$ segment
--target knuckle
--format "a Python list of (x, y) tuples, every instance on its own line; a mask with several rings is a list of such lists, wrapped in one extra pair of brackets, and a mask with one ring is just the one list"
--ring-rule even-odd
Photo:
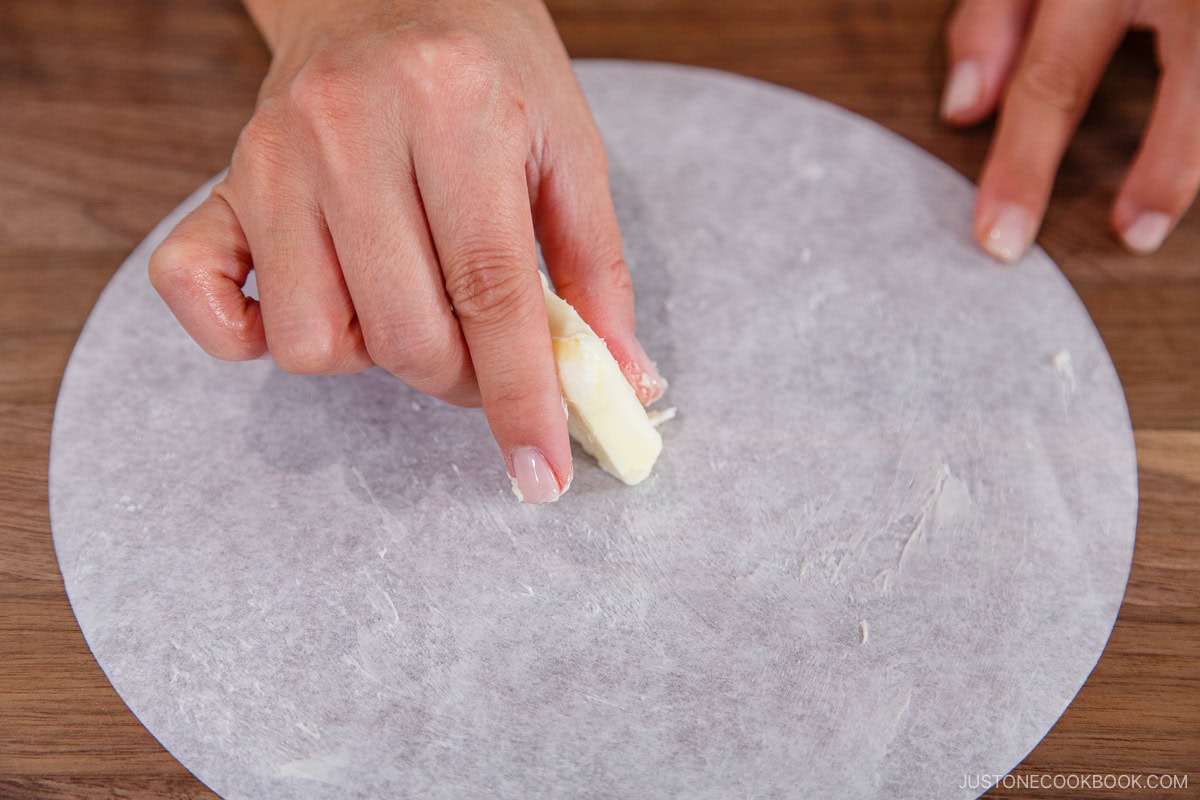
[(195, 276), (200, 270), (204, 257), (203, 252), (204, 248), (198, 245), (194, 241), (181, 236), (168, 236), (152, 253), (148, 268), (150, 281), (156, 290), (162, 294), (184, 287), (193, 282)]
[(208, 354), (220, 360), (233, 361), (241, 361), (260, 356), (264, 349), (261, 331), (246, 318), (231, 321), (221, 327), (220, 336), (209, 336), (197, 340)]
[(214, 284), (222, 279), (222, 268), (229, 255), (222, 250), (219, 243), (192, 235), (169, 235), (152, 253), (148, 266), (148, 273), (151, 284), (159, 294), (174, 301), (207, 302)]
[(1031, 100), (1060, 113), (1073, 116), (1081, 114), (1087, 104), (1089, 80), (1082, 65), (1071, 59), (1068, 53), (1047, 53), (1031, 57), (1020, 71), (1016, 84)]
[(633, 295), (633, 289), (632, 278), (624, 258), (619, 257), (613, 260), (601, 263), (606, 265), (598, 268), (597, 272), (609, 290), (615, 293)]
[(437, 335), (433, 326), (395, 318), (388, 318), (371, 324), (364, 329), (364, 342), (371, 360), (379, 366), (413, 385), (426, 384), (440, 373), (450, 360), (446, 345)]
[(231, 159), (230, 173), (238, 176), (239, 186), (249, 192), (251, 196), (264, 192), (287, 170), (289, 161), (288, 127), (276, 108), (257, 110), (239, 134)]
[(487, 44), (471, 34), (454, 31), (426, 34), (405, 46), (394, 48), (398, 61), (395, 67), (406, 77), (412, 79), (424, 96), (435, 99), (465, 93), (469, 95), (481, 92), (498, 78), (497, 60), (493, 57)]
[(465, 323), (484, 323), (506, 319), (519, 312), (528, 297), (531, 278), (527, 271), (516, 267), (511, 257), (492, 250), (482, 249), (466, 253), (463, 260), (467, 267), (456, 271), (447, 277), (446, 288), (459, 318)]
[(310, 63), (296, 73), (287, 85), (286, 96), (288, 107), (319, 141), (328, 142), (336, 141), (355, 120), (361, 117), (363, 104), (360, 90), (355, 82), (338, 69), (330, 65)]
[(455, 340), (439, 333), (437, 325), (395, 321), (385, 321), (372, 326), (364, 332), (365, 347), (373, 362), (418, 390), (457, 405), (477, 404), (477, 390), (474, 386), (469, 363), (464, 363), (464, 354), (457, 351)]
[(587, 124), (578, 134), (572, 144), (573, 154), (583, 165), (591, 181), (597, 184), (602, 184), (607, 187), (609, 170), (607, 149), (601, 133), (594, 125)]
[(512, 381), (502, 381), (490, 387), (484, 401), (485, 408), (494, 409), (511, 409), (528, 408), (531, 400), (530, 388), (525, 384)]
[(455, 128), (461, 128), (464, 114), (476, 119), (488, 136), (508, 140), (518, 138), (526, 125), (526, 109), (505, 68), (504, 62), (494, 53), (490, 44), (476, 36), (458, 31), (425, 35), (403, 48), (395, 48), (397, 62), (391, 65), (398, 84), (407, 87), (411, 99), (427, 118)]
[(285, 148), (284, 136), (285, 126), (278, 118), (278, 114), (274, 107), (260, 107), (240, 132), (235, 149), (235, 156), (245, 157), (249, 156), (256, 160), (266, 155), (281, 153)]
[(354, 346), (340, 331), (335, 331), (332, 327), (311, 321), (268, 331), (269, 348), (273, 359), (283, 371), (297, 374), (312, 375), (328, 374), (336, 371), (352, 353)]
[(1002, 159), (998, 153), (986, 167), (980, 183), (986, 182), (1004, 185), (1006, 191), (1001, 192), (1006, 196), (1014, 195), (1011, 199), (1019, 203), (1027, 202), (1030, 195), (1037, 195), (1049, 191), (1049, 185), (1054, 181), (1054, 167), (1041, 161), (1006, 152)]
[(256, 353), (261, 344), (262, 333), (256, 320), (243, 316), (229, 321), (224, 328), (229, 335), (223, 339), (224, 347), (222, 351), (226, 355), (218, 356), (229, 360), (240, 360), (249, 356), (252, 352)]
[(588, 267), (586, 271), (570, 273), (554, 282), (561, 295), (599, 295), (606, 298), (628, 299), (631, 303), (634, 294), (632, 279), (625, 260), (619, 255), (611, 259), (599, 261)]

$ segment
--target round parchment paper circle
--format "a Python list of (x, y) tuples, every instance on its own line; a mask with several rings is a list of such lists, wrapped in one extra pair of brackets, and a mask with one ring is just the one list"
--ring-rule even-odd
[(735, 76), (675, 66), (583, 61), (577, 69), (609, 148), (613, 188), (638, 300), (639, 336), (672, 383), (664, 403), (677, 406), (655, 474), (638, 488), (623, 487), (578, 451), (574, 487), (554, 506), (518, 504), (482, 415), (425, 398), (378, 370), (351, 377), (287, 376), (268, 361), (232, 364), (209, 359), (189, 340), (148, 285), (145, 265), (154, 246), (207, 189), (190, 198), (135, 251), (97, 303), (68, 366), (55, 417), (49, 479), (54, 540), (70, 600), (96, 659), (137, 718), (197, 777), (229, 800), (373, 798), (964, 798), (978, 796), (980, 776), (1006, 774), (1042, 738), (1081, 686), (1103, 649), (1120, 604), (1133, 550), (1137, 495), (1135, 453), (1121, 387), (1101, 340), (1069, 283), (1040, 250), (1010, 268), (991, 263), (969, 240), (972, 187), (946, 166), (872, 123), (794, 92)]

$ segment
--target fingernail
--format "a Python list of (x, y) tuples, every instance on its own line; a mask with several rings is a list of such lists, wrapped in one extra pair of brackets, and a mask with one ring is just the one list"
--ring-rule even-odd
[(1001, 206), (983, 243), (983, 248), (999, 260), (1009, 263), (1016, 261), (1028, 248), (1033, 238), (1034, 228), (1032, 215), (1023, 207), (1017, 204), (1009, 203)]
[(660, 398), (667, 388), (667, 382), (658, 371), (656, 366), (638, 342), (635, 339), (629, 351), (633, 359), (631, 367), (634, 388), (640, 402), (644, 405), (648, 405)]
[(542, 453), (536, 448), (527, 446), (516, 448), (511, 455), (513, 473), (510, 477), (512, 481), (514, 494), (522, 501), (533, 504), (540, 504), (557, 500), (562, 493), (556, 477)]
[(974, 107), (978, 104), (982, 91), (982, 68), (979, 62), (973, 59), (966, 59), (956, 64), (951, 70), (941, 101), (941, 116), (945, 119), (952, 120)]
[(1159, 249), (1164, 241), (1171, 227), (1172, 219), (1170, 215), (1160, 212), (1143, 212), (1135, 220), (1123, 233), (1123, 239), (1126, 247), (1135, 254), (1149, 254)]

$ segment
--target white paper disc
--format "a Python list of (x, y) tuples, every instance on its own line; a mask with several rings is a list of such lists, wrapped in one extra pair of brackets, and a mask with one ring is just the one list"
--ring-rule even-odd
[(1070, 285), (1041, 250), (1006, 268), (981, 255), (969, 239), (972, 186), (944, 165), (873, 123), (795, 92), (734, 76), (676, 66), (584, 61), (577, 69), (609, 147), (613, 188), (638, 298), (639, 336), (671, 383), (665, 403), (679, 408), (654, 475), (635, 489), (618, 484), (579, 451), (572, 490), (548, 508), (517, 503), (481, 412), (449, 407), (414, 392), (378, 370), (351, 377), (291, 377), (266, 361), (232, 364), (209, 359), (188, 339), (146, 281), (149, 253), (205, 189), (165, 220), (118, 272), (87, 323), (64, 378), (53, 430), (50, 487), (54, 540), (71, 603), (97, 660), (138, 719), (196, 776), (228, 800), (391, 798), (969, 798), (971, 779), (1010, 771), (1050, 728), (1094, 667), (1119, 609), (1133, 549), (1137, 495), (1134, 445), (1121, 387), (1101, 340)]

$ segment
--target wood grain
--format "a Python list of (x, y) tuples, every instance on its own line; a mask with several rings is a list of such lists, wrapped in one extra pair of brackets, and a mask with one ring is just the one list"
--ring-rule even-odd
[[(47, 461), (55, 395), (73, 343), (99, 293), (129, 251), (190, 191), (224, 166), (270, 60), (255, 31), (235, 0), (128, 0), (115, 4), (75, 0), (8, 0), (0, 5), (0, 737), (0, 798), (15, 800), (82, 798), (215, 798), (164, 750), (122, 704), (87, 649), (67, 602), (53, 550), (47, 508)], [(1065, 160), (1040, 242), (1072, 281), (1108, 346), (1126, 391), (1137, 444), (1140, 486), (1138, 540), (1125, 601), (1106, 651), (1073, 704), (1017, 770), (1018, 774), (1187, 774), (1190, 788), (1158, 792), (1080, 791), (1078, 797), (1200, 797), (1200, 352), (1200, 210), (1193, 208), (1162, 252), (1144, 259), (1127, 256), (1107, 233), (1108, 207), (1149, 112), (1156, 75), (1150, 38), (1137, 34), (1126, 40)], [(974, 178), (988, 146), (989, 124), (960, 133), (939, 125), (935, 113), (944, 67), (940, 33), (950, 5), (944, 0), (654, 0), (556, 0), (549, 5), (573, 56), (670, 60), (739, 72), (803, 90), (872, 118)], [(997, 788), (989, 797), (1061, 797), (1072, 792)]]

